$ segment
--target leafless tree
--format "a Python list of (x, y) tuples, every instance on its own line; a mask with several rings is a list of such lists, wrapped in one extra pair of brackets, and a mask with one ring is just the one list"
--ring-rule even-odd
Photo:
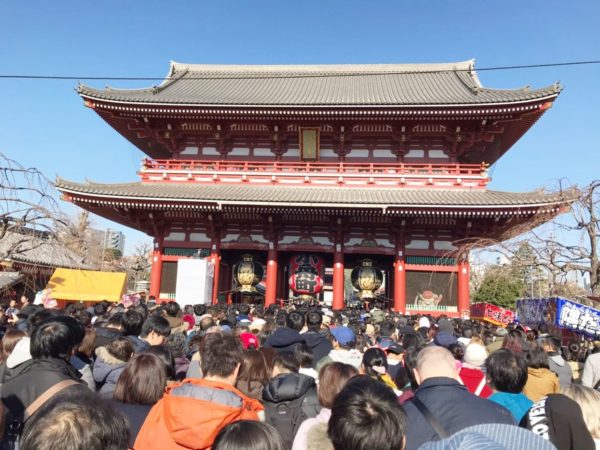
[[(27, 168), (0, 152), (0, 260), (6, 260), (22, 252), (28, 251), (45, 244), (58, 237), (60, 230), (68, 224), (68, 219), (59, 206), (53, 184), (36, 168)], [(41, 239), (32, 239), (37, 236)]]
[[(456, 244), (465, 252), (478, 249), (487, 248), (506, 256), (510, 263), (523, 269), (532, 269), (543, 272), (543, 277), (546, 287), (538, 290), (553, 295), (582, 296), (582, 290), (573, 279), (579, 275), (589, 280), (590, 294), (600, 296), (600, 257), (599, 253), (600, 223), (600, 179), (583, 188), (570, 188), (565, 198), (575, 199), (571, 204), (568, 214), (556, 216), (546, 224), (547, 216), (539, 215), (518, 227), (510, 229), (499, 238), (478, 237)], [(531, 250), (527, 257), (518, 252), (525, 244)]]

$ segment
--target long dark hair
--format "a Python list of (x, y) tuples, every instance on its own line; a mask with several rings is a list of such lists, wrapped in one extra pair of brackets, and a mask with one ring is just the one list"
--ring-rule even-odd
[[(364, 353), (362, 362), (365, 372), (365, 374), (373, 378), (380, 379), (388, 370), (388, 366), (387, 357), (384, 351), (378, 348), (370, 348)], [(380, 372), (383, 370), (383, 373)]]
[(244, 353), (242, 362), (240, 366), (238, 378), (237, 377), (236, 387), (240, 388), (240, 386), (245, 387), (244, 392), (249, 391), (251, 382), (255, 381), (264, 386), (269, 382), (269, 373), (264, 354), (258, 350), (248, 350)]
[(144, 352), (133, 357), (128, 363), (118, 379), (113, 395), (113, 399), (125, 403), (143, 405), (151, 405), (155, 403), (162, 397), (167, 381), (167, 368), (165, 362), (158, 356), (154, 354)]

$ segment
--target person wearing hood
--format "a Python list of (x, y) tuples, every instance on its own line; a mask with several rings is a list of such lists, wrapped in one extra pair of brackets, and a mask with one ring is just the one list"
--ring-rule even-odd
[(299, 373), (299, 364), (295, 355), (291, 352), (278, 352), (273, 361), (272, 378), (263, 390), (262, 398), (265, 409), (265, 421), (277, 429), (290, 449), (296, 434), (303, 420), (315, 417), (319, 414), (321, 407), (318, 397), (315, 379), (307, 375)]
[(356, 337), (351, 328), (344, 326), (340, 326), (331, 329), (331, 341), (333, 349), (329, 353), (316, 364), (316, 369), (318, 373), (323, 366), (330, 362), (340, 362), (351, 365), (356, 368), (359, 369), (362, 363), (363, 356), (361, 352), (355, 349)]
[(312, 311), (307, 314), (306, 319), (307, 331), (301, 335), (303, 339), (313, 352), (313, 368), (315, 368), (318, 361), (329, 354), (329, 353), (333, 348), (331, 343), (321, 331), (323, 320), (323, 316), (318, 311)]
[(450, 345), (458, 343), (457, 339), (454, 335), (454, 329), (452, 323), (446, 318), (441, 318), (437, 324), (437, 332), (435, 335), (433, 342), (435, 345), (444, 347), (449, 349)]
[(565, 388), (571, 385), (573, 376), (571, 366), (568, 364), (560, 353), (561, 344), (559, 339), (553, 336), (547, 336), (542, 342), (542, 347), (547, 354), (549, 359), (549, 369), (553, 372), (558, 375), (561, 388)]
[(523, 390), (523, 392), (529, 399), (535, 403), (547, 395), (558, 393), (560, 388), (558, 376), (553, 372), (549, 370), (549, 359), (545, 351), (537, 345), (533, 345), (528, 351), (526, 356), (528, 368), (528, 375), (526, 384)]
[(278, 328), (268, 337), (263, 346), (265, 348), (274, 348), (277, 352), (284, 351), (292, 351), (295, 346), (301, 342), (305, 342), (300, 332), (304, 326), (304, 316), (298, 312), (294, 311), (286, 315), (285, 320), (286, 326), (280, 327)]
[(96, 349), (96, 359), (93, 364), (92, 371), (93, 379), (95, 380), (98, 391), (101, 396), (105, 398), (111, 398), (117, 382), (127, 363), (133, 354), (134, 348), (130, 340), (123, 337), (119, 337), (114, 341), (107, 345)]
[(209, 449), (221, 428), (233, 422), (241, 420), (258, 420), (264, 409), (260, 402), (250, 398), (234, 387), (238, 374), (243, 355), (242, 344), (237, 336), (217, 332), (209, 334), (205, 337), (201, 360), (201, 367), (204, 379), (188, 379), (168, 386), (163, 396), (152, 408), (138, 434), (134, 447), (141, 450), (148, 449), (174, 450)]

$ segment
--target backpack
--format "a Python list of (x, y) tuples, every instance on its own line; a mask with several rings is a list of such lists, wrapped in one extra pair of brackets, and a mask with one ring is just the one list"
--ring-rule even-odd
[(273, 426), (280, 433), (288, 448), (291, 448), (296, 434), (303, 421), (316, 416), (320, 409), (315, 389), (312, 389), (303, 396), (299, 398), (287, 401), (277, 403), (269, 402), (264, 402), (265, 412), (265, 422)]

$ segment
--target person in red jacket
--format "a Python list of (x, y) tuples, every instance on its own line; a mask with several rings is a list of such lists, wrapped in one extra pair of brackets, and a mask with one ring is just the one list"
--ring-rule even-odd
[(163, 397), (150, 411), (136, 439), (134, 449), (139, 450), (154, 449), (169, 450), (210, 449), (221, 428), (233, 422), (241, 420), (259, 420), (259, 415), (264, 409), (260, 402), (247, 396), (234, 387), (243, 355), (243, 348), (239, 338), (229, 334), (213, 333), (206, 336), (204, 349), (201, 356), (201, 366), (204, 379), (188, 379), (168, 386)]
[(459, 373), (461, 379), (468, 391), (480, 397), (487, 398), (494, 393), (487, 384), (485, 375), (481, 369), (488, 355), (486, 348), (481, 344), (472, 341), (466, 348), (462, 367)]

